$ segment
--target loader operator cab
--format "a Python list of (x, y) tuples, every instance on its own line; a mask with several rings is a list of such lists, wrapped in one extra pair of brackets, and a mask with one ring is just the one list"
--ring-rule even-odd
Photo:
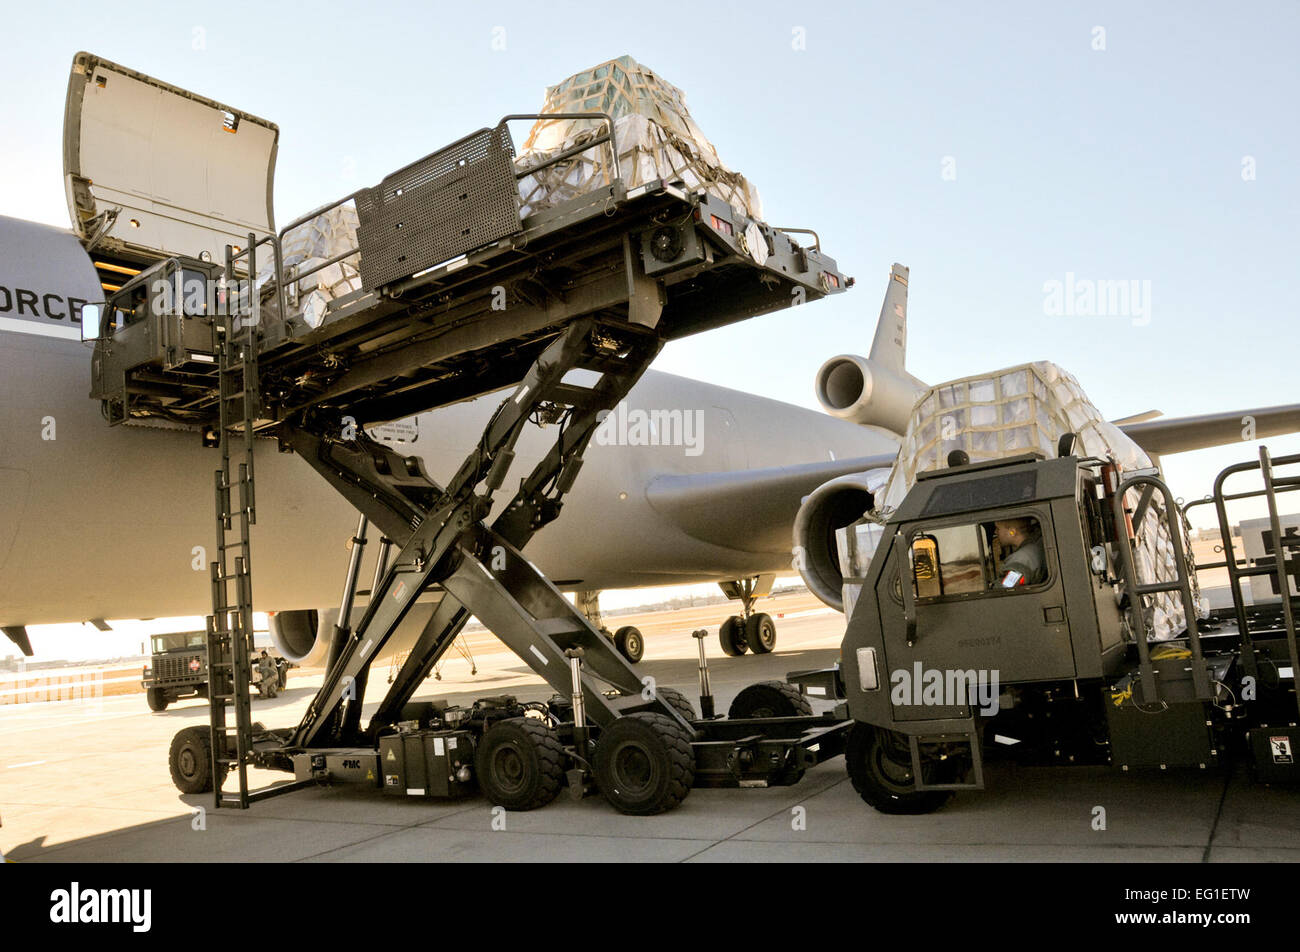
[(868, 567), (862, 573), (862, 595), (850, 617), (843, 649), (843, 675), (850, 712), (858, 720), (881, 724), (969, 717), (964, 697), (942, 705), (891, 703), (891, 676), (919, 665), (925, 669), (997, 672), (1001, 683), (1099, 677), (1117, 665), (1125, 649), (1125, 630), (1115, 591), (1116, 577), (1094, 558), (1105, 531), (1095, 475), (1074, 456), (1052, 459), (1031, 454), (923, 472), (889, 521)]
[[(83, 336), (92, 330), (95, 349), (92, 357), (91, 398), (101, 400), (109, 423), (121, 423), (130, 417), (135, 398), (155, 391), (160, 382), (198, 379), (215, 373), (214, 358), (215, 348), (213, 316), (226, 304), (219, 296), (221, 269), (209, 261), (177, 256), (156, 263), (109, 295), (100, 314), (92, 304), (83, 309)], [(185, 422), (182, 400), (176, 408), (176, 422)]]

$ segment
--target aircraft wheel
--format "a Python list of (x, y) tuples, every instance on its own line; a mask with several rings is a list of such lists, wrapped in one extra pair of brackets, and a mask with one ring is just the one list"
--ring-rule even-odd
[(757, 613), (752, 615), (746, 620), (744, 630), (744, 638), (750, 649), (756, 654), (764, 654), (769, 653), (774, 649), (776, 642), (776, 631), (775, 624), (770, 615), (763, 613)]
[(719, 631), (719, 638), (723, 652), (728, 656), (737, 657), (743, 655), (748, 647), (745, 634), (745, 624), (742, 616), (734, 615), (726, 619), (721, 625)]
[(490, 801), (509, 810), (525, 811), (541, 807), (552, 801), (559, 791), (564, 774), (564, 749), (554, 731), (536, 718), (512, 718), (497, 722), (482, 735), (475, 756), (475, 768), (481, 793)]
[(146, 698), (148, 706), (151, 711), (158, 712), (165, 710), (169, 704), (169, 700), (165, 692), (159, 688), (149, 688), (146, 692)]
[(844, 754), (849, 777), (855, 789), (864, 801), (881, 813), (897, 815), (915, 815), (931, 813), (943, 806), (951, 797), (952, 791), (916, 791), (907, 742), (902, 735), (867, 724), (857, 723), (850, 730)]
[(601, 732), (594, 754), (594, 776), (601, 794), (620, 812), (633, 815), (653, 815), (675, 808), (689, 794), (694, 778), (694, 757), (689, 733), (677, 722), (662, 714), (640, 712), (618, 718)]
[(614, 642), (617, 649), (629, 662), (636, 663), (642, 659), (644, 650), (644, 640), (640, 631), (631, 625), (618, 628), (614, 635)]
[[(188, 727), (177, 733), (172, 740), (169, 753), (169, 768), (174, 784), (182, 793), (191, 794), (213, 791), (212, 774), (212, 758), (209, 731), (208, 727)], [(219, 772), (220, 782), (224, 782), (228, 767), (222, 764)]]

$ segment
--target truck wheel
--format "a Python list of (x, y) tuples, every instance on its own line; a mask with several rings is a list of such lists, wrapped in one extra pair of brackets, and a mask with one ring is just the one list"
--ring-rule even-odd
[(915, 791), (915, 779), (912, 772), (909, 749), (902, 735), (866, 724), (856, 723), (850, 730), (844, 754), (849, 777), (855, 789), (864, 801), (881, 813), (896, 815), (916, 815), (930, 813), (940, 808), (951, 798), (952, 791)]
[(169, 703), (169, 700), (164, 690), (159, 688), (149, 688), (146, 692), (146, 698), (149, 709), (155, 712), (160, 712), (166, 709)]
[(737, 657), (743, 655), (746, 651), (748, 646), (746, 641), (744, 619), (739, 616), (732, 615), (721, 624), (719, 631), (719, 638), (723, 652), (728, 656)]
[(694, 781), (694, 757), (689, 733), (676, 722), (662, 714), (639, 712), (618, 718), (602, 731), (594, 753), (594, 773), (597, 786), (606, 799), (620, 812), (633, 815), (653, 815), (675, 808), (687, 795)]
[[(742, 690), (733, 701), (728, 710), (728, 718), (735, 719), (809, 716), (813, 713), (809, 702), (794, 685), (778, 681), (767, 681), (751, 685)], [(775, 786), (788, 786), (797, 783), (803, 778), (805, 771), (799, 767), (787, 766), (769, 778), (769, 783)]]
[(745, 622), (744, 629), (744, 638), (750, 650), (757, 654), (769, 653), (774, 649), (776, 642), (776, 630), (774, 621), (768, 614), (758, 613), (750, 616)]
[(685, 694), (673, 688), (665, 687), (656, 687), (655, 692), (656, 697), (672, 708), (688, 721), (695, 721), (699, 719), (693, 704)]
[(734, 719), (809, 716), (813, 713), (809, 702), (794, 685), (778, 681), (766, 681), (748, 686), (740, 692), (729, 707), (728, 717)]
[(617, 649), (629, 662), (636, 663), (642, 659), (644, 648), (644, 640), (640, 631), (631, 625), (618, 628), (614, 635), (614, 642)]
[(475, 754), (475, 768), (481, 793), (495, 805), (519, 811), (536, 809), (549, 803), (558, 794), (564, 774), (564, 750), (554, 731), (537, 718), (521, 718), (504, 719), (492, 725), (482, 736)]
[[(209, 729), (205, 727), (188, 727), (177, 733), (172, 741), (169, 753), (169, 765), (172, 779), (177, 789), (186, 794), (212, 792), (212, 762)], [(220, 780), (224, 782), (228, 767), (221, 765)]]
[(278, 670), (279, 674), (278, 678), (279, 686), (279, 690), (283, 691), (287, 687), (288, 667), (286, 666), (281, 666)]

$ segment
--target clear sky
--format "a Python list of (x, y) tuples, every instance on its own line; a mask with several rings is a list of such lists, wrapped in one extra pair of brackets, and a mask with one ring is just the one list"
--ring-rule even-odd
[[(817, 228), (825, 247), (860, 284), (839, 299), (758, 319), (669, 346), (658, 368), (813, 407), (812, 376), (826, 357), (868, 350), (888, 269), (895, 260), (911, 267), (909, 370), (930, 383), (1035, 359), (1051, 359), (1074, 373), (1101, 411), (1114, 419), (1152, 409), (1179, 415), (1298, 402), (1295, 347), (1300, 292), (1300, 3), (1280, 3), (711, 3), (251, 4), (21, 4), (8, 7), (0, 47), (6, 82), (0, 90), (4, 132), (0, 161), (0, 213), (67, 225), (61, 168), (61, 127), (68, 66), (83, 49), (275, 121), (281, 128), (275, 209), (282, 223), (507, 114), (540, 109), (545, 87), (604, 59), (628, 53), (685, 91), (694, 117), (727, 164), (757, 184), (770, 223)], [(1136, 281), (1150, 292), (1146, 316), (1066, 316), (1047, 313), (1045, 284), (1074, 281)], [(1201, 496), (1220, 467), (1256, 452), (1247, 444), (1166, 459), (1166, 474), (1179, 494)], [(1274, 453), (1300, 452), (1300, 437), (1269, 439)]]

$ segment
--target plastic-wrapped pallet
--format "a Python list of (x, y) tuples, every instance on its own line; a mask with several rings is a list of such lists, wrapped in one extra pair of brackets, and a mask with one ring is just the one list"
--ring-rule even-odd
[[(358, 216), (354, 206), (348, 203), (314, 216), (286, 233), (282, 245), (283, 264), (286, 274), (306, 270), (357, 247)], [(323, 319), (328, 303), (337, 298), (361, 289), (358, 254), (326, 267), (286, 286), (287, 306), (290, 314), (297, 314), (312, 328), (318, 327)], [(259, 268), (257, 286), (261, 290), (272, 277), (273, 265), (269, 255), (263, 254), (266, 259)]]
[[(1117, 427), (1103, 419), (1073, 376), (1051, 362), (1037, 362), (933, 386), (916, 401), (900, 449), (899, 457), (882, 492), (877, 495), (876, 514), (884, 518), (898, 506), (916, 481), (916, 473), (945, 466), (948, 452), (963, 449), (974, 463), (1034, 452), (1048, 458), (1055, 456), (1057, 439), (1065, 432), (1075, 432), (1078, 441), (1075, 451), (1078, 456), (1112, 457), (1126, 470), (1152, 466), (1149, 456)], [(1176, 575), (1168, 518), (1161, 501), (1155, 497), (1137, 532), (1137, 570), (1141, 581), (1173, 579)], [(1180, 598), (1164, 592), (1153, 598), (1155, 639), (1164, 640), (1178, 635), (1186, 626)], [(1188, 566), (1195, 600), (1200, 601), (1194, 573)], [(1135, 491), (1129, 504), (1137, 505)]]
[[(625, 55), (583, 72), (549, 88), (542, 114), (603, 111), (614, 118), (620, 177), (630, 189), (658, 177), (670, 181), (680, 180), (691, 190), (702, 188), (756, 219), (763, 218), (759, 193), (745, 177), (726, 168), (688, 111), (682, 91)], [(520, 179), (522, 214), (526, 216), (608, 184), (613, 178), (608, 145), (602, 145)], [(605, 125), (597, 120), (543, 119), (536, 121), (515, 164), (522, 171), (534, 167), (559, 152), (597, 137)]]

